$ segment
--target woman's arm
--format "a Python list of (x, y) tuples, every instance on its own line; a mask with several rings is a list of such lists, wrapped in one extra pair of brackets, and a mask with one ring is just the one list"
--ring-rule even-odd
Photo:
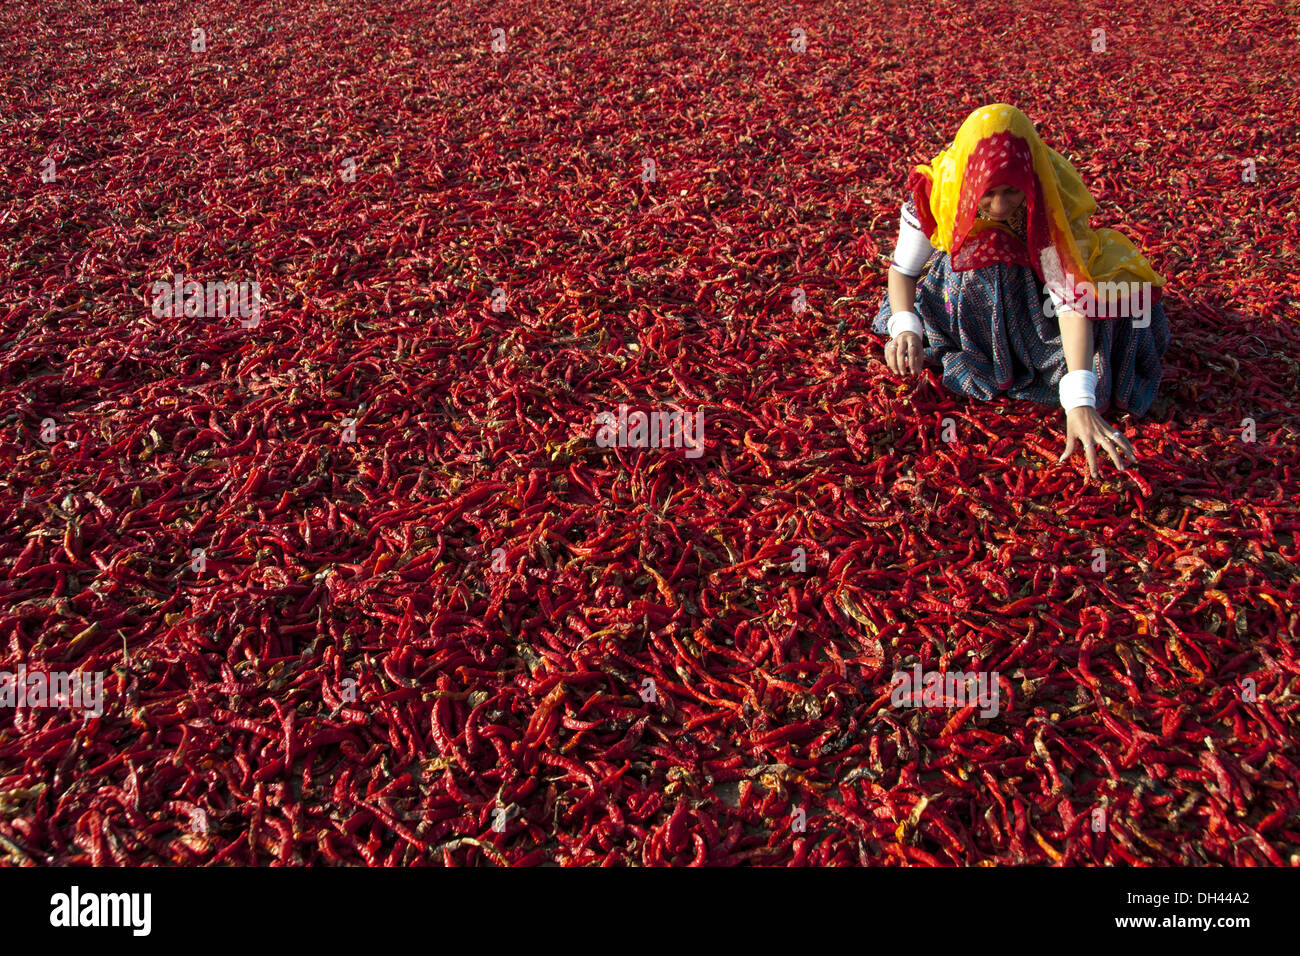
[[(924, 366), (923, 338), (916, 331), (903, 328), (894, 332), (885, 348), (886, 365), (896, 374), (918, 374)], [(892, 316), (890, 324), (892, 328), (910, 323), (914, 328), (920, 326), (920, 321), (913, 311), (917, 279), (899, 271), (891, 265), (888, 275), (888, 292)]]
[(1061, 401), (1066, 410), (1067, 445), (1060, 461), (1069, 458), (1077, 441), (1083, 444), (1091, 476), (1099, 477), (1095, 449), (1098, 444), (1105, 449), (1121, 472), (1126, 469), (1120, 457), (1126, 454), (1130, 461), (1136, 461), (1135, 451), (1122, 434), (1108, 426), (1095, 409), (1095, 375), (1092, 371), (1094, 356), (1092, 321), (1073, 309), (1061, 308), (1058, 315), (1062, 344), (1068, 374), (1061, 382)]
[(1062, 308), (1058, 318), (1067, 372), (1093, 369), (1094, 347), (1091, 323), (1085, 316), (1073, 310)]
[(895, 267), (891, 266), (888, 272), (888, 291), (892, 313), (912, 312), (915, 304), (915, 294), (917, 283), (917, 278), (898, 271)]
[(894, 373), (919, 373), (924, 364), (922, 323), (914, 311), (917, 279), (934, 250), (909, 204), (905, 204), (902, 211), (899, 236), (891, 266), (888, 273), (888, 292), (891, 314), (890, 326), (891, 338), (885, 349), (886, 362)]

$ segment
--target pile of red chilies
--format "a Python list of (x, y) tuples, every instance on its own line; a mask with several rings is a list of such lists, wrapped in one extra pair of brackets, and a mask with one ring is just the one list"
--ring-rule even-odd
[[(1299, 468), (1294, 290), (1296, 161), (1282, 146), (1300, 111), (1279, 51), (1260, 41), (1204, 47), (1203, 36), (1265, 37), (1286, 25), (1226, 2), (1130, 12), (1161, 29), (1112, 31), (1107, 59), (1064, 73), (1041, 66), (1089, 45), (1043, 15), (1017, 31), (973, 10), (876, 16), (835, 4), (796, 24), (779, 4), (682, 3), (601, 23), (518, 5), (497, 52), (488, 28), (426, 5), (363, 3), (344, 23), (329, 6), (284, 12), (265, 2), (208, 4), (207, 52), (191, 52), (191, 10), (128, 15), (119, 49), (75, 28), (96, 5), (68, 2), (0, 10), (4, 66), (0, 299), (0, 666), (105, 675), (102, 715), (61, 707), (0, 708), (0, 861), (10, 864), (703, 865), (1288, 864), (1300, 863), (1296, 581)], [(933, 375), (905, 384), (886, 371), (871, 332), (907, 166), (936, 152), (974, 104), (1019, 103), (1166, 276), (1174, 340), (1157, 409), (1140, 423), (1112, 414), (1142, 455), (1139, 468), (1087, 483), (1080, 458), (1060, 466), (1060, 410), (951, 397)], [(261, 324), (151, 314), (149, 284), (179, 271), (202, 280), (258, 280), (267, 308)], [(704, 453), (599, 446), (595, 415), (622, 406), (704, 412)], [(913, 669), (998, 673), (999, 709), (893, 706), (891, 677)], [(933, 75), (935, 31), (967, 37), (960, 75)], [(1178, 119), (1097, 96), (1136, 84), (1180, 108)], [(1201, 53), (1184, 69), (1164, 59), (1192, 37)]]

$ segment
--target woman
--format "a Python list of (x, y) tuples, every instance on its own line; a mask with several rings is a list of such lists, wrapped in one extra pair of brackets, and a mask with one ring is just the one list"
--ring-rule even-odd
[(1151, 407), (1161, 376), (1161, 359), (1169, 344), (1169, 325), (1159, 300), (1164, 282), (1127, 238), (1113, 229), (1090, 229), (1089, 220), (1097, 206), (1070, 163), (1041, 141), (1029, 120), (1016, 108), (998, 103), (975, 111), (962, 125), (951, 147), (912, 172), (886, 295), (872, 330), (891, 336), (885, 347), (886, 364), (897, 374), (915, 375), (929, 356), (941, 365), (946, 388), (985, 400), (1000, 394), (1065, 408), (1067, 441), (1062, 462), (1082, 443), (1092, 477), (1098, 477), (1095, 446), (1105, 448), (1120, 471), (1136, 457), (1128, 440), (1100, 417), (1112, 404), (1140, 418)]

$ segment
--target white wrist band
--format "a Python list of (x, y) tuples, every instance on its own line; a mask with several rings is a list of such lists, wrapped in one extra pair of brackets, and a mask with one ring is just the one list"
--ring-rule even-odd
[(1060, 381), (1059, 386), (1060, 403), (1066, 411), (1082, 405), (1095, 407), (1098, 378), (1094, 371), (1087, 369), (1081, 369), (1067, 373)]
[(888, 323), (888, 330), (891, 338), (897, 338), (901, 332), (913, 332), (919, 336), (923, 336), (923, 326), (916, 314), (910, 311), (892, 313)]

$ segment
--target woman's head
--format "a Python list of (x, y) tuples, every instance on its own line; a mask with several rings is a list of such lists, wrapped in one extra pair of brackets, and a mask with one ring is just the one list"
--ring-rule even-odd
[[(1029, 265), (1040, 280), (1066, 300), (1083, 293), (1094, 277), (1089, 265), (1103, 242), (1087, 225), (1097, 205), (1076, 172), (1065, 158), (1046, 146), (1024, 113), (1007, 104), (992, 104), (973, 111), (963, 123), (950, 147), (912, 171), (908, 184), (921, 225), (934, 247), (948, 253), (954, 272), (999, 263)], [(1159, 279), (1143, 261), (1144, 278), (1159, 284)], [(1130, 265), (1138, 260), (1130, 253)]]
[[(953, 269), (960, 270), (998, 262), (1015, 262), (1041, 268), (1042, 249), (1053, 244), (1051, 213), (1042, 184), (1056, 181), (1050, 155), (1027, 116), (1007, 104), (994, 104), (974, 111), (964, 122), (951, 147), (938, 155), (930, 165), (917, 167), (909, 181), (921, 223), (935, 247), (949, 253)], [(1061, 256), (1061, 262), (1073, 265), (1078, 251), (1071, 260)]]
[(993, 187), (984, 192), (979, 201), (979, 210), (985, 218), (1001, 221), (1007, 220), (1025, 202), (1025, 193), (1018, 188), (1008, 185)]

